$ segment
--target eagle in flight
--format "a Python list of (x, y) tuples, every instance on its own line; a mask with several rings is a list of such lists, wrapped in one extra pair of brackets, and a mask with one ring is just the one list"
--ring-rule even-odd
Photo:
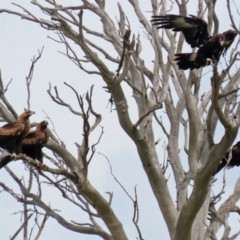
[(168, 14), (164, 16), (154, 15), (152, 18), (153, 25), (157, 25), (157, 28), (171, 29), (176, 32), (181, 31), (183, 34), (187, 43), (193, 48), (197, 47), (198, 48), (197, 52), (191, 53), (175, 53), (175, 59), (179, 68), (183, 70), (191, 69), (198, 69), (207, 65), (209, 65), (214, 61), (219, 61), (221, 55), (225, 56), (228, 49), (233, 42), (237, 34), (237, 32), (233, 30), (229, 30), (222, 33), (219, 33), (214, 35), (210, 35), (207, 29), (207, 22), (193, 15), (189, 15), (190, 17), (181, 16), (179, 15)]
[(240, 141), (238, 142), (228, 150), (224, 157), (221, 161), (217, 169), (214, 173), (213, 176), (215, 175), (226, 166), (227, 168), (231, 168), (236, 166), (240, 166)]

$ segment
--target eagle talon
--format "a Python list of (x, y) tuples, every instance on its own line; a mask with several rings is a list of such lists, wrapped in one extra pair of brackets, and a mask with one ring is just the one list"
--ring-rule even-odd
[(48, 167), (46, 166), (48, 165), (46, 165), (42, 163), (41, 162), (41, 167), (44, 168)]
[(19, 156), (15, 153), (14, 153), (12, 154), (11, 155), (11, 156), (15, 162), (17, 160), (17, 156)]
[(43, 164), (38, 160), (35, 160), (38, 168), (39, 167)]
[(35, 160), (38, 168), (45, 168), (47, 166), (45, 164), (40, 161), (36, 159), (37, 160)]

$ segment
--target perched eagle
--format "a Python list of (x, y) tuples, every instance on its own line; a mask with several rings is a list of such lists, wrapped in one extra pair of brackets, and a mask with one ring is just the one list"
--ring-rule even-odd
[(42, 149), (46, 144), (48, 142), (49, 136), (47, 130), (48, 121), (42, 121), (37, 125), (35, 130), (30, 132), (29, 134), (22, 139), (22, 153), (32, 158), (32, 159), (37, 161), (39, 165), (43, 163), (43, 156)]
[(198, 51), (194, 53), (179, 53), (175, 54), (175, 59), (179, 68), (184, 70), (189, 69), (197, 69), (205, 66), (210, 64), (214, 61), (219, 61), (221, 55), (225, 55), (228, 49), (233, 42), (237, 34), (237, 32), (233, 30), (229, 30), (222, 33), (223, 34), (219, 33), (212, 36), (208, 33), (207, 27), (207, 23), (203, 20), (193, 15), (189, 17), (180, 16), (178, 15), (169, 14), (164, 16), (152, 16), (153, 25), (158, 25), (157, 29), (158, 28), (172, 29), (172, 30), (177, 32), (180, 31), (182, 32), (185, 38), (187, 43), (193, 48), (198, 47)]
[[(228, 150), (224, 157), (221, 161), (216, 171), (213, 175), (213, 176), (215, 175), (222, 169), (227, 165), (227, 168), (231, 168), (235, 166), (240, 166), (240, 141), (239, 141), (232, 147)], [(229, 160), (229, 164), (228, 162)]]
[[(22, 138), (26, 136), (29, 132), (30, 130), (30, 126), (28, 120), (31, 115), (35, 113), (35, 112), (29, 110), (25, 110), (21, 115), (19, 115), (17, 122), (9, 123), (1, 127), (0, 128), (0, 147), (6, 150), (16, 158), (16, 154), (17, 155), (21, 153), (21, 144)], [(8, 156), (4, 157), (0, 162), (0, 168), (1, 168), (6, 165), (11, 161), (12, 157), (8, 155)]]

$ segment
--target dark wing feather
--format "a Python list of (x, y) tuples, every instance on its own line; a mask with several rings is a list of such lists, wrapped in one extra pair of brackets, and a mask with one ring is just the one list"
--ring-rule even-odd
[(228, 165), (228, 168), (231, 168), (235, 166), (240, 166), (240, 142), (237, 143), (237, 144), (233, 146), (232, 151), (232, 157)]
[(213, 175), (216, 175), (219, 171), (225, 167), (228, 161), (228, 160), (230, 156), (230, 160), (228, 164), (227, 168), (231, 168), (236, 166), (240, 166), (240, 142), (237, 142), (232, 148), (228, 150), (224, 157), (221, 161), (216, 171)]
[(26, 137), (22, 139), (22, 153), (34, 159), (36, 159), (41, 162), (43, 162), (43, 159), (42, 148), (46, 143), (46, 136), (44, 132), (32, 131)]
[(159, 26), (156, 28), (160, 28), (171, 29), (174, 31), (181, 31), (183, 34), (185, 38), (187, 43), (191, 45), (192, 48), (197, 47), (199, 47), (211, 38), (210, 34), (208, 32), (207, 27), (207, 23), (203, 20), (193, 15), (190, 15), (190, 17), (181, 16), (177, 15), (169, 14), (168, 15), (162, 16), (152, 16), (152, 20), (153, 24)]
[(218, 62), (222, 53), (222, 51), (223, 49), (221, 44), (220, 43), (221, 34), (219, 34), (213, 37), (198, 49), (198, 57), (206, 60), (208, 58)]
[(196, 69), (209, 65), (213, 60), (218, 62), (222, 53), (223, 49), (222, 44), (221, 46), (222, 41), (224, 38), (223, 34), (217, 34), (208, 41), (201, 46), (196, 53), (179, 53), (175, 54), (175, 59), (179, 68), (184, 70), (189, 69)]
[(37, 160), (41, 162), (43, 161), (42, 146), (40, 145), (36, 145), (36, 144), (34, 145), (22, 145), (22, 153), (31, 158), (34, 160)]
[(174, 60), (176, 61), (179, 68), (180, 69), (185, 70), (189, 69), (193, 70), (194, 69), (198, 69), (206, 64), (197, 61), (197, 53), (177, 53), (176, 55), (175, 53), (175, 58)]
[(180, 69), (184, 70), (191, 69), (189, 70), (198, 69), (201, 67), (204, 67), (208, 65), (212, 62), (212, 55), (207, 54), (207, 52), (202, 50), (203, 46), (195, 53), (179, 53), (175, 54), (175, 60), (179, 68)]
[(20, 138), (21, 134), (24, 132), (25, 126), (24, 124), (17, 122), (13, 123), (9, 123), (5, 125), (0, 128), (0, 147), (6, 149), (9, 153), (13, 153), (16, 152), (17, 154), (21, 152), (21, 141), (18, 141), (18, 138)]
[(9, 123), (1, 127), (0, 128), (0, 144), (5, 143), (7, 141), (17, 137), (23, 132), (24, 128), (24, 124), (16, 122), (14, 123)]
[(47, 143), (45, 141), (45, 133), (43, 132), (39, 132), (34, 131), (30, 132), (27, 136), (22, 139), (22, 145), (30, 145), (43, 144)]
[(1, 127), (0, 128), (0, 136), (3, 135), (7, 136), (12, 135), (10, 136), (15, 136), (19, 135), (23, 131), (25, 126), (24, 125), (24, 124), (17, 122), (13, 122), (15, 123), (9, 123)]

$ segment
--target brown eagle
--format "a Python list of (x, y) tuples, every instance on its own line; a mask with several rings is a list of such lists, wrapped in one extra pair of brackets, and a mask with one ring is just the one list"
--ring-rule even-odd
[(17, 122), (8, 123), (0, 128), (0, 147), (8, 151), (13, 156), (7, 156), (3, 158), (0, 162), (0, 168), (1, 168), (6, 165), (11, 161), (12, 157), (16, 157), (17, 155), (21, 153), (21, 144), (22, 138), (26, 136), (29, 132), (30, 130), (30, 126), (28, 120), (31, 115), (35, 113), (35, 112), (28, 110), (27, 110), (20, 114), (17, 120)]
[(37, 161), (39, 165), (43, 163), (43, 156), (42, 149), (46, 144), (48, 142), (49, 136), (47, 130), (47, 128), (48, 122), (44, 120), (37, 125), (35, 130), (30, 132), (29, 134), (22, 139), (22, 153), (29, 157), (33, 158), (32, 159)]
[(233, 42), (237, 34), (237, 32), (233, 30), (229, 30), (222, 33), (219, 33), (212, 36), (209, 33), (207, 29), (207, 23), (203, 20), (193, 15), (189, 15), (190, 17), (169, 14), (164, 16), (152, 16), (152, 20), (153, 24), (158, 26), (157, 28), (171, 29), (176, 32), (181, 31), (185, 38), (187, 43), (193, 48), (198, 47), (199, 49), (194, 53), (179, 53), (175, 54), (175, 59), (179, 68), (184, 70), (189, 69), (193, 69), (203, 67), (210, 64), (214, 61), (219, 61), (221, 55), (225, 55), (228, 49)]
[(224, 157), (221, 161), (216, 171), (213, 175), (213, 176), (215, 175), (222, 169), (227, 165), (227, 168), (231, 168), (235, 166), (240, 166), (240, 141), (238, 142), (228, 150)]

